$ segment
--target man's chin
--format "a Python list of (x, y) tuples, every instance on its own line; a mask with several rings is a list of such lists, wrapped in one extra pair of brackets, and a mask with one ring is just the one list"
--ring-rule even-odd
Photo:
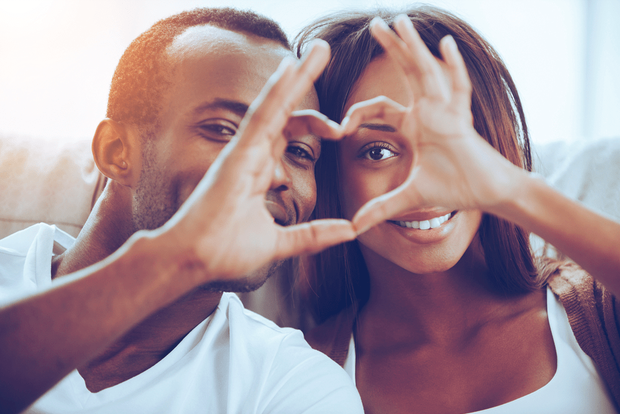
[(282, 265), (283, 261), (270, 264), (254, 272), (250, 275), (240, 279), (225, 281), (214, 281), (201, 286), (201, 289), (213, 292), (231, 292), (242, 293), (251, 292), (259, 289), (276, 270)]

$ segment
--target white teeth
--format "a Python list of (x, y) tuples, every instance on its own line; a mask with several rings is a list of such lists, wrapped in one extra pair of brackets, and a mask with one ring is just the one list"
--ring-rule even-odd
[(445, 222), (450, 219), (451, 213), (446, 214), (446, 215), (434, 218), (428, 220), (418, 221), (400, 221), (396, 222), (399, 226), (404, 227), (425, 230), (439, 227)]

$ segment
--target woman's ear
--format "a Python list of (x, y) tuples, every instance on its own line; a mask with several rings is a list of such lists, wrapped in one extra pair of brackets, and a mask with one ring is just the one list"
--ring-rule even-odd
[(138, 181), (141, 168), (137, 155), (140, 153), (139, 145), (134, 141), (140, 137), (134, 137), (131, 130), (123, 124), (110, 119), (103, 119), (98, 126), (92, 144), (92, 150), (95, 163), (102, 174), (122, 185), (134, 188)]

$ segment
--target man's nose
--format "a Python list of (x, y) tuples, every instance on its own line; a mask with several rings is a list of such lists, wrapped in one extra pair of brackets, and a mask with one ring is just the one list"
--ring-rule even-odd
[(284, 154), (277, 164), (274, 170), (271, 183), (270, 190), (284, 191), (290, 188), (291, 184), (291, 178), (290, 173), (283, 159), (285, 156)]

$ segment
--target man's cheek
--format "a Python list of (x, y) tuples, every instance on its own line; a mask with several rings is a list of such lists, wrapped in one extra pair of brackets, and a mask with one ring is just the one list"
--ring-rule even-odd
[(198, 171), (199, 172), (184, 174), (175, 180), (175, 186), (177, 190), (179, 205), (185, 202), (198, 185), (204, 176), (204, 172)]
[(307, 221), (315, 206), (316, 202), (317, 192), (314, 171), (312, 170), (308, 173), (303, 173), (303, 180), (299, 181), (300, 185), (297, 186), (298, 204), (300, 211), (300, 221)]

